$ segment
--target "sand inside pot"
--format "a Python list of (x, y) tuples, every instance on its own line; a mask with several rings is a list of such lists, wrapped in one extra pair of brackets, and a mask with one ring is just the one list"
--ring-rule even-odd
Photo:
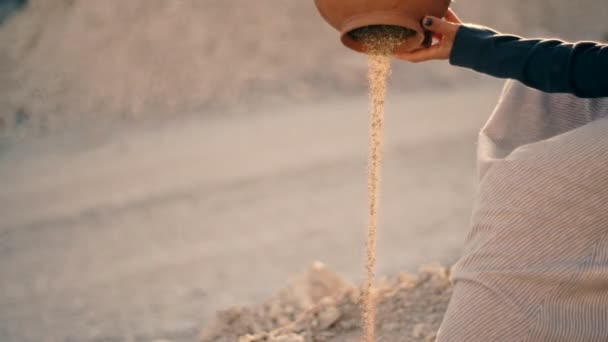
[(366, 52), (371, 55), (392, 55), (397, 47), (403, 43), (408, 39), (416, 35), (416, 31), (402, 26), (386, 25), (371, 25), (356, 29), (348, 33), (350, 37), (363, 43), (366, 47)]

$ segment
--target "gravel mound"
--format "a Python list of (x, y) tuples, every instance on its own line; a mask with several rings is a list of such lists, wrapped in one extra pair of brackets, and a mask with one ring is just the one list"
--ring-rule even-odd
[[(234, 308), (218, 313), (217, 317), (203, 332), (202, 342), (321, 342), (344, 342), (358, 340), (361, 335), (360, 289), (344, 280), (321, 264), (317, 263), (307, 270), (290, 281), (288, 286), (275, 297), (260, 305)], [(435, 265), (422, 267), (417, 275), (403, 274), (396, 279), (380, 281), (377, 285), (377, 340), (388, 341), (433, 341), (447, 307), (451, 292), (448, 269)]]

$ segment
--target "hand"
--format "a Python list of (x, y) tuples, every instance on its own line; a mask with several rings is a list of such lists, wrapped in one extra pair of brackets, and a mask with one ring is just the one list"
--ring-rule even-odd
[(455, 13), (450, 8), (448, 11), (444, 19), (428, 16), (422, 20), (423, 28), (431, 32), (433, 36), (438, 42), (430, 47), (424, 47), (410, 52), (398, 54), (396, 58), (416, 63), (431, 60), (444, 60), (450, 57), (456, 34), (462, 23)]

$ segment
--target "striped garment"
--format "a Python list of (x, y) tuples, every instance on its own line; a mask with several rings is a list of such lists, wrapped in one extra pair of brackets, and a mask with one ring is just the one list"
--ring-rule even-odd
[(547, 94), (526, 87), (514, 81), (508, 81), (495, 111), (480, 133), (478, 151), (479, 185), (472, 218), (472, 228), (467, 238), (464, 254), (453, 270), (454, 293), (438, 336), (438, 342), (540, 341), (563, 342), (591, 341), (608, 342), (608, 98), (582, 99), (567, 94)]

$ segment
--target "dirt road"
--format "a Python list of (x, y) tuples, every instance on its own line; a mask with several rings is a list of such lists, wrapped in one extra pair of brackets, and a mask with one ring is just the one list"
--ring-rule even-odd
[[(152, 122), (135, 125), (89, 127), (0, 147), (0, 341), (192, 341), (202, 325), (218, 308), (259, 300), (281, 287), (289, 276), (318, 259), (356, 282), (363, 274), (366, 209), (367, 99), (355, 98), (350, 101), (270, 108), (262, 113), (238, 113), (210, 118), (180, 118), (161, 124)], [(441, 93), (390, 94), (387, 112), (385, 165), (382, 188), (379, 251), (379, 274), (391, 274), (416, 269), (419, 264), (432, 261), (453, 262), (457, 257), (466, 232), (473, 187), (476, 133), (496, 102), (500, 84), (493, 82), (471, 89)]]

